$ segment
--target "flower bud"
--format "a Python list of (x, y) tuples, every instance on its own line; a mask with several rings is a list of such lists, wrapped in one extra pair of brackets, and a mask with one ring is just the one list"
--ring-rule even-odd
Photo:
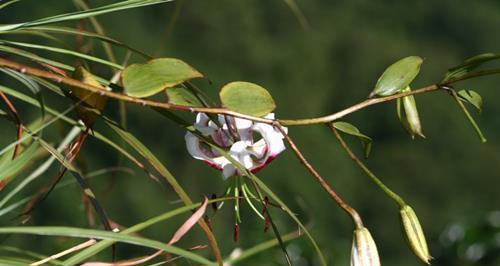
[(351, 266), (379, 266), (381, 265), (376, 245), (370, 233), (367, 228), (363, 227), (355, 230), (352, 248), (351, 259)]
[(409, 244), (415, 255), (420, 259), (427, 264), (430, 264), (430, 261), (432, 258), (429, 253), (427, 243), (422, 228), (416, 215), (413, 209), (410, 206), (406, 205), (401, 208), (400, 212), (402, 224)]
[[(403, 97), (401, 100), (398, 99), (398, 116), (412, 137), (412, 138), (416, 135), (418, 135), (425, 139), (425, 135), (422, 132), (422, 128), (419, 115), (414, 97), (412, 95)], [(400, 100), (402, 102), (404, 113), (404, 117), (402, 117), (401, 111)], [(410, 86), (405, 89), (401, 92), (407, 92), (411, 91)]]

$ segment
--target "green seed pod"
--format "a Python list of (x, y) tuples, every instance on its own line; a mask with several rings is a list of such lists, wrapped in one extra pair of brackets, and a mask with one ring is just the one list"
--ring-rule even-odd
[(416, 215), (413, 209), (410, 206), (406, 205), (401, 208), (400, 212), (403, 229), (406, 235), (409, 244), (415, 255), (421, 260), (426, 263), (430, 265), (430, 261), (432, 258), (429, 252), (426, 240), (422, 228)]
[[(413, 139), (415, 135), (418, 135), (425, 139), (425, 135), (422, 132), (422, 128), (415, 100), (413, 96), (414, 95), (410, 95), (397, 100), (397, 106), (398, 116), (401, 121), (412, 137)], [(408, 87), (401, 92), (407, 92), (411, 91), (410, 87)], [(401, 109), (401, 104), (402, 102), (402, 107), (404, 111), (404, 115), (402, 114)]]
[(381, 265), (376, 245), (370, 233), (367, 228), (363, 227), (355, 230), (354, 233), (351, 256), (351, 266), (379, 266)]

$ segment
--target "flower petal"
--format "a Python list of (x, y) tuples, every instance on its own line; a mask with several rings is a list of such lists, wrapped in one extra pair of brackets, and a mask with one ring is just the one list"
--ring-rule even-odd
[(195, 129), (196, 129), (201, 132), (204, 136), (207, 136), (213, 133), (217, 128), (216, 126), (205, 113), (198, 113), (196, 117), (196, 121), (194, 125)]

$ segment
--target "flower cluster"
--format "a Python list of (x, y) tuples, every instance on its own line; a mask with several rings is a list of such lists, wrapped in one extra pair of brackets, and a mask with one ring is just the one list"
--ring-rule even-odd
[[(270, 125), (262, 123), (255, 123), (249, 120), (229, 116), (217, 115), (217, 124), (213, 121), (204, 113), (198, 113), (194, 127), (204, 136), (210, 139), (229, 153), (232, 158), (242, 164), (245, 168), (254, 173), (261, 169), (274, 159), (278, 154), (285, 150), (282, 133)], [(202, 160), (210, 166), (222, 171), (224, 178), (243, 174), (225, 157), (200, 139), (191, 132), (187, 132), (185, 138), (188, 151), (194, 158)], [(264, 118), (274, 119), (274, 114), (270, 113)]]

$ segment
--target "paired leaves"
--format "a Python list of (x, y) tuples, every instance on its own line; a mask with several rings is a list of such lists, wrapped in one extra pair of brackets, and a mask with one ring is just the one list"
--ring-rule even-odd
[(368, 158), (371, 150), (372, 144), (372, 139), (369, 137), (361, 133), (358, 128), (351, 124), (346, 122), (338, 121), (340, 122), (335, 122), (332, 124), (334, 128), (345, 133), (358, 138), (362, 143), (364, 150), (364, 154), (365, 158)]
[(225, 108), (244, 114), (262, 117), (273, 111), (276, 107), (274, 100), (268, 91), (259, 85), (253, 83), (240, 81), (236, 81), (227, 84), (222, 88), (219, 94), (222, 103)]
[(409, 56), (398, 61), (393, 64), (387, 68), (378, 80), (375, 88), (370, 95), (370, 97), (379, 96), (389, 96), (398, 93), (402, 90), (409, 86), (409, 85), (415, 78), (418, 74), (420, 70), (421, 64), (423, 63), (423, 59), (417, 56)]
[(183, 61), (178, 59), (170, 58), (158, 58), (150, 61), (144, 64), (133, 64), (129, 66), (123, 71), (122, 78), (123, 84), (128, 95), (139, 98), (149, 97), (161, 91), (175, 86), (191, 79), (204, 77), (203, 75), (195, 69)]

